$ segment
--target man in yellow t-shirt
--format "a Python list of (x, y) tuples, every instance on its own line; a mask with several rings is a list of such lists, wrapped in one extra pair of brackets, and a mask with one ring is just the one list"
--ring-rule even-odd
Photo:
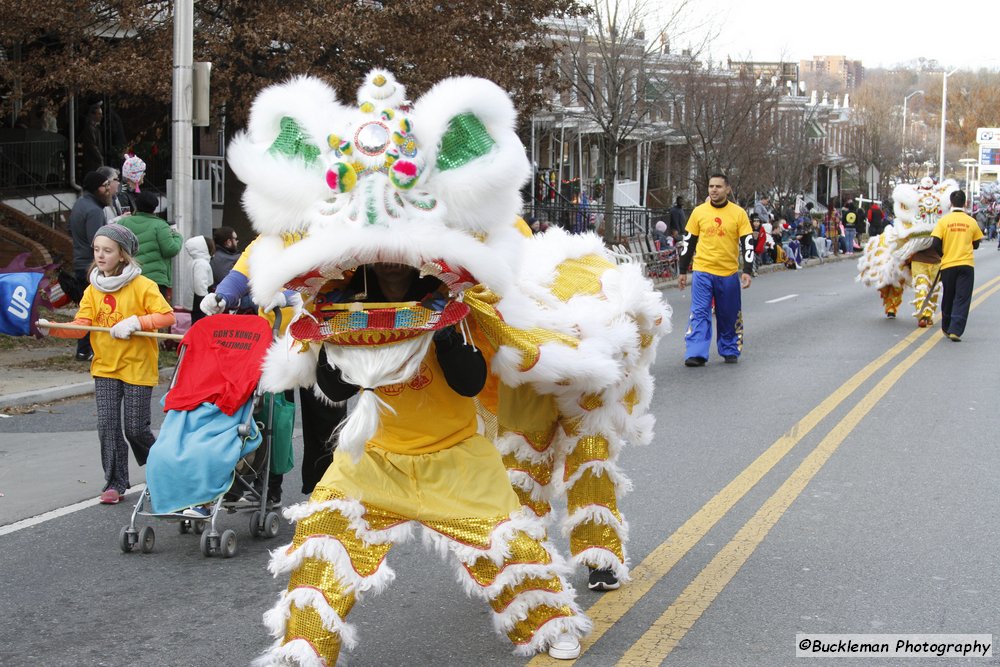
[[(689, 217), (680, 249), (681, 257), (678, 286), (682, 291), (688, 282), (686, 274), (693, 261), (691, 309), (685, 340), (686, 348), (685, 365), (692, 367), (702, 366), (707, 362), (712, 334), (712, 308), (714, 303), (717, 332), (717, 350), (727, 363), (737, 363), (742, 347), (742, 320), (740, 288), (747, 289), (751, 285), (754, 256), (751, 225), (745, 210), (729, 200), (731, 189), (726, 175), (713, 173), (708, 182), (709, 200), (694, 209)], [(743, 274), (738, 276), (741, 249), (743, 254)]]
[(939, 219), (931, 235), (933, 239), (932, 247), (941, 254), (940, 279), (942, 284), (941, 323), (943, 333), (954, 342), (959, 342), (966, 326), (974, 283), (974, 262), (973, 251), (978, 248), (983, 235), (978, 223), (964, 211), (967, 196), (963, 190), (955, 190), (950, 194), (951, 212)]

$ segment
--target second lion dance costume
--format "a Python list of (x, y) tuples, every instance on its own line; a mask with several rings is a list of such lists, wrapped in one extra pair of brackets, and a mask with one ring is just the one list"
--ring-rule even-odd
[[(272, 553), (271, 571), (290, 576), (289, 587), (265, 618), (276, 642), (255, 664), (334, 665), (342, 648), (356, 645), (356, 633), (345, 617), (362, 595), (382, 590), (395, 576), (387, 563), (392, 545), (409, 539), (416, 525), (443, 556), (449, 556), (466, 591), (489, 602), (496, 630), (509, 636), (520, 656), (547, 650), (555, 657), (573, 658), (590, 626), (564, 577), (569, 567), (545, 537), (551, 498), (566, 491), (571, 547), (578, 561), (617, 568), (625, 576), (624, 521), (615, 502), (628, 483), (613, 461), (624, 442), (652, 439), (650, 366), (670, 311), (636, 266), (616, 265), (593, 234), (573, 238), (557, 230), (531, 238), (519, 231), (520, 189), (531, 170), (514, 129), (515, 113), (508, 95), (488, 81), (466, 77), (442, 81), (410, 107), (402, 87), (385, 71), (372, 71), (358, 93), (357, 106), (344, 106), (326, 84), (305, 76), (264, 90), (254, 102), (247, 130), (230, 144), (229, 163), (247, 187), (243, 202), (259, 236), (249, 262), (254, 300), (265, 304), (285, 288), (301, 293), (305, 309), (269, 351), (260, 385), (270, 392), (309, 386), (325, 401), (360, 395), (340, 434), (333, 462), (307, 502), (284, 511), (298, 525), (292, 543)], [(388, 301), (378, 272), (402, 264), (413, 274), (402, 301)], [(482, 432), (500, 434), (497, 448)], [(490, 424), (479, 429), (476, 409)]]
[(878, 235), (869, 239), (858, 262), (859, 274), (857, 280), (870, 287), (878, 288), (886, 316), (894, 319), (901, 303), (905, 287), (912, 283), (915, 295), (913, 315), (921, 328), (931, 326), (941, 290), (936, 280), (941, 258), (932, 248), (931, 234), (937, 221), (950, 207), (949, 196), (958, 186), (954, 180), (948, 179), (936, 185), (930, 177), (924, 177), (919, 184), (899, 184), (893, 190), (895, 222)]

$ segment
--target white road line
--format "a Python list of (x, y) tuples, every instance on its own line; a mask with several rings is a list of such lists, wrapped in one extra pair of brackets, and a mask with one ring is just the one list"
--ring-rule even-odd
[(794, 298), (798, 296), (797, 294), (791, 294), (775, 299), (764, 301), (768, 304), (775, 303)]
[[(0, 526), (0, 536), (5, 535), (43, 523), (87, 508), (99, 504), (99, 498), (95, 498), (47, 512), (37, 516), (15, 522), (4, 526)], [(145, 488), (145, 484), (140, 484), (131, 488), (128, 495), (132, 495), (136, 492), (142, 492)]]

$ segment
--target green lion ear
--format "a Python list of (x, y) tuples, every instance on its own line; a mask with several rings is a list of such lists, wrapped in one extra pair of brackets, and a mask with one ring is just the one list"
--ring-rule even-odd
[(442, 171), (458, 168), (476, 159), (485, 155), (492, 150), (496, 143), (478, 117), (471, 113), (464, 113), (452, 118), (449, 123), (448, 128), (441, 140), (441, 147), (437, 157), (437, 168)]
[(308, 164), (313, 163), (320, 155), (319, 148), (308, 142), (305, 135), (294, 119), (287, 117), (283, 117), (280, 122), (280, 133), (269, 148), (269, 152), (282, 154), (291, 157), (299, 156)]

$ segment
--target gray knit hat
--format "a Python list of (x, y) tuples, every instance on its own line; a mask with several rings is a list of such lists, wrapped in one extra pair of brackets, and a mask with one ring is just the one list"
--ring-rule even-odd
[(138, 248), (138, 239), (132, 231), (123, 225), (115, 223), (110, 223), (99, 228), (95, 234), (95, 238), (98, 236), (104, 236), (118, 243), (122, 248), (129, 255), (133, 257), (137, 254)]

